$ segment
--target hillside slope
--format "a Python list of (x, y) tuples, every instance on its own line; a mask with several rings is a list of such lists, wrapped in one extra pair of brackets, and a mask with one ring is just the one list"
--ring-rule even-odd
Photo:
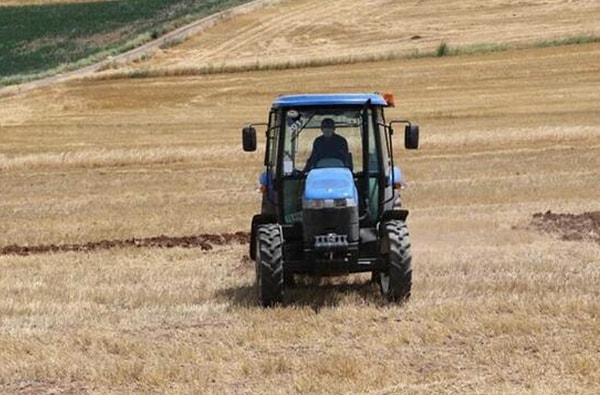
[(77, 2), (47, 2), (38, 4), (0, 5), (0, 86), (14, 84), (81, 68), (153, 41), (194, 20), (216, 15), (221, 11), (248, 2), (243, 0), (190, 1), (184, 0), (175, 1), (167, 0), (129, 0), (123, 1)]
[(365, 58), (383, 58), (399, 54), (409, 55), (434, 51), (443, 40), (450, 46), (485, 48), (503, 44), (510, 45), (529, 44), (580, 36), (600, 36), (600, 26), (597, 22), (600, 11), (600, 3), (593, 1), (574, 1), (564, 0), (515, 2), (510, 0), (494, 0), (485, 2), (452, 0), (408, 1), (373, 0), (336, 0), (324, 2), (319, 0), (298, 0), (294, 1), (276, 1), (258, 11), (230, 20), (156, 56), (141, 67), (162, 68), (177, 68), (232, 65), (267, 64), (273, 63), (282, 65), (299, 63), (308, 64), (312, 61), (327, 59), (340, 61)]

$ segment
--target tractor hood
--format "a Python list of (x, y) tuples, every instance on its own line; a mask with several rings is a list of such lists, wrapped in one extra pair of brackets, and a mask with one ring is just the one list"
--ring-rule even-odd
[(305, 201), (318, 200), (329, 200), (346, 199), (356, 203), (358, 201), (356, 188), (354, 182), (352, 172), (346, 168), (317, 168), (310, 171), (307, 177), (303, 196)]

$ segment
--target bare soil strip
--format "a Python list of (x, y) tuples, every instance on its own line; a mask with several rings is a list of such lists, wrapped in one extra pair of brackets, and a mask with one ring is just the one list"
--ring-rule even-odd
[(244, 244), (248, 243), (250, 233), (239, 231), (234, 233), (210, 234), (204, 234), (193, 236), (172, 237), (163, 235), (155, 237), (145, 238), (134, 238), (123, 240), (104, 240), (96, 242), (90, 242), (83, 244), (57, 244), (30, 246), (9, 245), (0, 250), (0, 255), (12, 255), (25, 256), (49, 253), (70, 252), (90, 252), (118, 248), (136, 247), (141, 248), (199, 248), (204, 251), (212, 250), (214, 246), (221, 246), (235, 243)]
[(559, 213), (548, 212), (534, 214), (531, 224), (534, 228), (540, 231), (550, 233), (555, 233), (560, 235), (561, 240), (570, 241), (591, 241), (600, 244), (600, 211), (589, 212), (585, 212), (581, 214)]
[[(56, 244), (29, 246), (10, 245), (0, 249), (0, 255), (12, 255), (25, 256), (49, 253), (70, 252), (90, 252), (109, 249), (134, 247), (141, 248), (199, 248), (204, 251), (212, 250), (214, 246), (219, 246), (237, 243), (246, 245), (249, 241), (249, 232), (238, 231), (234, 233), (204, 234), (193, 236), (185, 236), (175, 237), (162, 235), (148, 238), (134, 238), (122, 240), (104, 240), (82, 244)], [(542, 232), (559, 234), (561, 239), (567, 241), (590, 241), (600, 244), (600, 211), (586, 212), (581, 214), (561, 213), (548, 212), (534, 214), (530, 225), (535, 229)]]

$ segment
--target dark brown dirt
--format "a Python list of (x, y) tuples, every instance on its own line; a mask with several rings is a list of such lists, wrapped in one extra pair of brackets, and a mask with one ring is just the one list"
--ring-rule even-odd
[(600, 211), (589, 212), (585, 212), (581, 214), (575, 214), (565, 213), (561, 214), (548, 212), (534, 214), (531, 222), (531, 226), (539, 231), (558, 234), (562, 240), (573, 241), (589, 241), (600, 244)]
[(64, 244), (60, 245), (54, 244), (46, 245), (28, 246), (10, 245), (0, 249), (0, 255), (14, 255), (25, 256), (38, 254), (64, 252), (90, 252), (118, 248), (134, 247), (143, 248), (198, 248), (205, 251), (210, 250), (215, 246), (221, 246), (235, 243), (246, 244), (249, 242), (249, 233), (240, 231), (234, 233), (212, 234), (203, 234), (195, 236), (172, 237), (163, 235), (149, 238), (134, 238), (123, 240), (105, 240), (94, 242), (90, 242), (83, 244)]
[[(242, 244), (248, 244), (250, 236), (248, 232), (239, 231), (234, 233), (210, 234), (204, 234), (193, 236), (172, 237), (163, 235), (149, 238), (134, 238), (122, 240), (104, 240), (79, 244), (55, 244), (28, 246), (10, 245), (0, 249), (0, 255), (14, 255), (25, 256), (48, 253), (71, 252), (91, 252), (101, 250), (132, 247), (143, 248), (198, 248), (204, 251), (212, 250), (214, 246), (221, 246), (235, 243)], [(558, 213), (549, 212), (533, 214), (531, 226), (538, 231), (558, 234), (562, 240), (571, 241), (590, 241), (600, 244), (600, 211), (586, 212), (580, 214)]]

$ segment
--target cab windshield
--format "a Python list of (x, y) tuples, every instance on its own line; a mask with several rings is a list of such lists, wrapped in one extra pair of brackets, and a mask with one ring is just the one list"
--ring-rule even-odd
[[(378, 150), (378, 144), (385, 144), (382, 113), (380, 107), (370, 107), (366, 109), (362, 106), (347, 107), (291, 108), (281, 111), (281, 118), (283, 133), (278, 134), (282, 141), (273, 141), (273, 144), (281, 143), (281, 156), (271, 163), (276, 163), (282, 177), (282, 193), (279, 201), (282, 206), (284, 223), (288, 224), (301, 221), (302, 208), (303, 179), (312, 168), (335, 167), (345, 167), (353, 172), (360, 198), (360, 213), (368, 209), (372, 217), (376, 219), (379, 208), (379, 196), (380, 162), (388, 168), (386, 147)], [(329, 133), (325, 125), (333, 126), (333, 131)], [(368, 166), (364, 163), (365, 157), (368, 161)], [(378, 151), (384, 156), (379, 158)]]
[[(284, 112), (285, 126), (283, 156), (283, 176), (305, 173), (315, 167), (347, 167), (355, 173), (363, 171), (363, 145), (361, 135), (363, 120), (363, 108), (332, 108), (320, 109), (290, 109)], [(325, 124), (333, 124), (333, 130), (328, 133), (321, 127)], [(371, 122), (366, 123), (372, 128)]]

